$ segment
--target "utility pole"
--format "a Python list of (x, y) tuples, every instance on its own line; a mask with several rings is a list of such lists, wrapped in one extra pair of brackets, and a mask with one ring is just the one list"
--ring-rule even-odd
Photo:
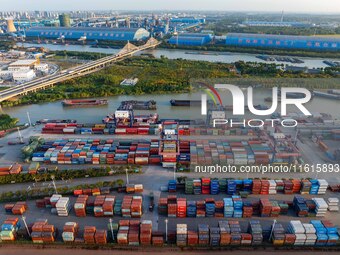
[(20, 129), (18, 126), (17, 128), (19, 136), (18, 138), (20, 143), (23, 144), (24, 143), (23, 138), (21, 134)]
[(294, 145), (298, 144), (297, 143), (297, 139), (299, 131), (297, 128), (294, 139)]
[(23, 214), (22, 216), (22, 220), (25, 226), (28, 236), (31, 237), (31, 234), (29, 230), (28, 226), (26, 222), (26, 218)]
[(28, 123), (30, 126), (31, 128), (32, 124), (31, 117), (30, 118), (30, 114), (28, 111), (27, 114)]
[(273, 239), (272, 238), (273, 232), (277, 221), (276, 220), (275, 218), (273, 224), (271, 231), (269, 240)]
[(128, 169), (129, 168), (124, 169), (126, 170), (126, 184), (129, 184)]
[(54, 179), (55, 181), (55, 176), (52, 175), (51, 177), (53, 186), (54, 186), (55, 192), (55, 194), (58, 194), (56, 185)]
[(168, 219), (165, 219), (165, 222), (166, 226), (165, 224), (166, 236), (166, 243), (168, 243)]
[(112, 223), (112, 218), (109, 219), (111, 233), (112, 237), (112, 241), (116, 240), (114, 238), (113, 228)]
[(176, 182), (176, 165), (174, 165), (174, 179)]

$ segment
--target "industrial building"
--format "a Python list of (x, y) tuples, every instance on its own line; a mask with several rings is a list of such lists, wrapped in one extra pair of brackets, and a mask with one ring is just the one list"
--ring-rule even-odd
[(13, 19), (7, 19), (7, 32), (10, 33), (15, 33), (17, 31), (14, 25)]
[(69, 27), (71, 26), (71, 22), (70, 15), (68, 14), (61, 14), (60, 16), (59, 14), (59, 19), (60, 27)]
[(33, 27), (26, 31), (26, 37), (36, 37), (50, 39), (56, 39), (61, 38), (73, 40), (78, 40), (85, 37), (88, 40), (96, 40), (119, 41), (138, 41), (147, 39), (151, 35), (148, 31), (142, 28), (103, 28), (81, 27), (74, 28), (58, 27)]
[(314, 25), (310, 23), (300, 22), (292, 22), (282, 21), (276, 22), (278, 21), (269, 21), (271, 22), (265, 21), (246, 21), (242, 24), (251, 27), (302, 27), (311, 27)]
[(22, 71), (27, 71), (33, 69), (38, 62), (36, 59), (25, 59), (23, 60), (18, 60), (10, 64), (9, 65), (8, 70), (13, 72)]
[(172, 36), (167, 43), (176, 45), (195, 46), (202, 46), (207, 44), (211, 42), (212, 40), (212, 36), (211, 34), (197, 33), (180, 33), (180, 34)]
[(13, 77), (13, 80), (16, 82), (21, 82), (19, 83), (26, 82), (33, 80), (36, 76), (35, 72), (32, 70), (27, 70), (29, 71), (24, 71), (14, 72), (12, 73)]
[(278, 35), (262, 34), (231, 33), (226, 35), (226, 45), (232, 46), (245, 47), (255, 47), (278, 48), (292, 49), (315, 50), (328, 50), (335, 51), (340, 50), (340, 38), (303, 36)]
[(203, 18), (186, 17), (185, 17), (181, 17), (177, 18), (173, 18), (169, 21), (172, 23), (182, 23), (193, 24), (200, 23), (204, 24), (205, 23), (205, 19)]
[(7, 70), (3, 69), (4, 70), (0, 70), (0, 80), (5, 81), (12, 81), (21, 83), (23, 82), (27, 82), (33, 80), (36, 76), (37, 72), (43, 74), (47, 74), (49, 70), (49, 65), (45, 63), (40, 63), (40, 61), (36, 59), (21, 59), (16, 61), (9, 64)]

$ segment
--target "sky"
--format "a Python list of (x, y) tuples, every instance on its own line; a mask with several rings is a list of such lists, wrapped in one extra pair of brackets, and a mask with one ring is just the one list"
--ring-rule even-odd
[(340, 13), (340, 0), (0, 0), (0, 11), (20, 11), (43, 10), (54, 10), (58, 11), (75, 10), (208, 10), (231, 11), (254, 11), (279, 12), (283, 10), (286, 12), (321, 13)]

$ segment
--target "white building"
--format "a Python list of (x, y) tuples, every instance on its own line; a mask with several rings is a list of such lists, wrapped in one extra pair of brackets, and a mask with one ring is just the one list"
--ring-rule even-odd
[(8, 54), (14, 57), (24, 57), (26, 53), (25, 51), (10, 50), (9, 52), (8, 50)]
[(26, 59), (24, 60), (18, 60), (10, 64), (8, 70), (14, 72), (24, 72), (29, 70), (30, 69), (34, 69), (35, 65), (37, 64), (37, 60), (35, 59)]
[(28, 70), (30, 71), (22, 72), (13, 72), (13, 80), (16, 82), (27, 82), (33, 80), (35, 77), (35, 72), (32, 70)]
[(42, 72), (43, 73), (47, 73), (49, 69), (48, 68), (48, 64), (44, 63), (43, 64), (39, 64), (35, 65), (35, 70), (38, 71)]
[(13, 72), (26, 72), (33, 69), (29, 68), (31, 67), (25, 66), (20, 66), (22, 67), (18, 66), (9, 66), (8, 69), (8, 71)]

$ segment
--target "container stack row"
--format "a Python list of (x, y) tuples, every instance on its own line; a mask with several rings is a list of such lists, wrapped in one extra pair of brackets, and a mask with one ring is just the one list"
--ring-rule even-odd
[(318, 198), (306, 199), (300, 195), (296, 195), (292, 201), (283, 201), (271, 200), (267, 198), (255, 199), (243, 199), (239, 196), (235, 195), (229, 198), (224, 198), (220, 200), (216, 200), (212, 198), (207, 198), (200, 200), (188, 200), (185, 198), (179, 198), (175, 195), (170, 195), (167, 197), (163, 197), (159, 199), (158, 210), (159, 214), (174, 218), (175, 217), (181, 218), (188, 217), (214, 217), (218, 218), (222, 217), (229, 218), (251, 218), (252, 216), (269, 217), (278, 217), (281, 215), (287, 215), (290, 209), (299, 217), (324, 217), (328, 207), (327, 202), (322, 198)]
[(72, 123), (46, 123), (42, 129), (42, 134), (61, 134), (70, 135), (74, 134), (81, 135), (115, 135), (113, 134), (122, 135), (159, 135), (159, 124), (137, 125), (132, 127), (126, 126), (120, 126), (116, 127), (112, 123), (102, 124), (86, 125), (82, 124)]
[(4, 164), (0, 165), (0, 176), (3, 176), (15, 174), (20, 174), (22, 170), (22, 165), (18, 164), (8, 165), (2, 165)]
[[(276, 180), (254, 179), (255, 180), (247, 179), (240, 179), (236, 180), (232, 179), (200, 178), (192, 179), (188, 178), (185, 182), (185, 194), (209, 194), (213, 195), (221, 193), (225, 193), (230, 195), (239, 194), (251, 194), (272, 195), (280, 193), (281, 194), (309, 194), (316, 195), (325, 194), (329, 183), (325, 179), (305, 180), (294, 179), (290, 180)], [(173, 188), (176, 182), (171, 181), (172, 186)], [(171, 187), (172, 192), (176, 190), (172, 188)]]
[(26, 202), (22, 201), (18, 201), (20, 202), (5, 204), (4, 206), (6, 213), (9, 213), (15, 215), (22, 215), (28, 210), (28, 206)]
[(0, 239), (2, 241), (15, 241), (17, 238), (17, 232), (20, 228), (21, 225), (19, 219), (16, 217), (7, 217), (6, 219), (1, 226)]
[(159, 164), (162, 158), (158, 155), (159, 151), (159, 145), (158, 141), (143, 142), (121, 141), (115, 141), (111, 139), (102, 140), (98, 139), (69, 139), (65, 140), (57, 140), (53, 142), (47, 142), (32, 154), (32, 162), (41, 162), (47, 164), (114, 164), (138, 164), (142, 165), (149, 164)]
[(48, 224), (48, 221), (43, 219), (39, 220), (37, 220), (33, 225), (31, 229), (32, 229), (31, 236), (33, 243), (48, 243), (55, 242), (56, 238), (56, 230), (54, 226), (55, 225)]
[(68, 197), (63, 197), (60, 195), (53, 195), (52, 197), (38, 200), (36, 202), (37, 207), (42, 208), (51, 208), (51, 213), (60, 216), (68, 216), (71, 209), (73, 207), (76, 216), (79, 217), (85, 217), (88, 215), (92, 215), (98, 217), (121, 216), (127, 218), (140, 218), (143, 212), (142, 207), (143, 201), (141, 196), (133, 195), (135, 196), (128, 195), (124, 196), (122, 200), (118, 199), (114, 196), (108, 195), (100, 195), (95, 197), (86, 195), (79, 195), (76, 200), (73, 206), (72, 205)]

